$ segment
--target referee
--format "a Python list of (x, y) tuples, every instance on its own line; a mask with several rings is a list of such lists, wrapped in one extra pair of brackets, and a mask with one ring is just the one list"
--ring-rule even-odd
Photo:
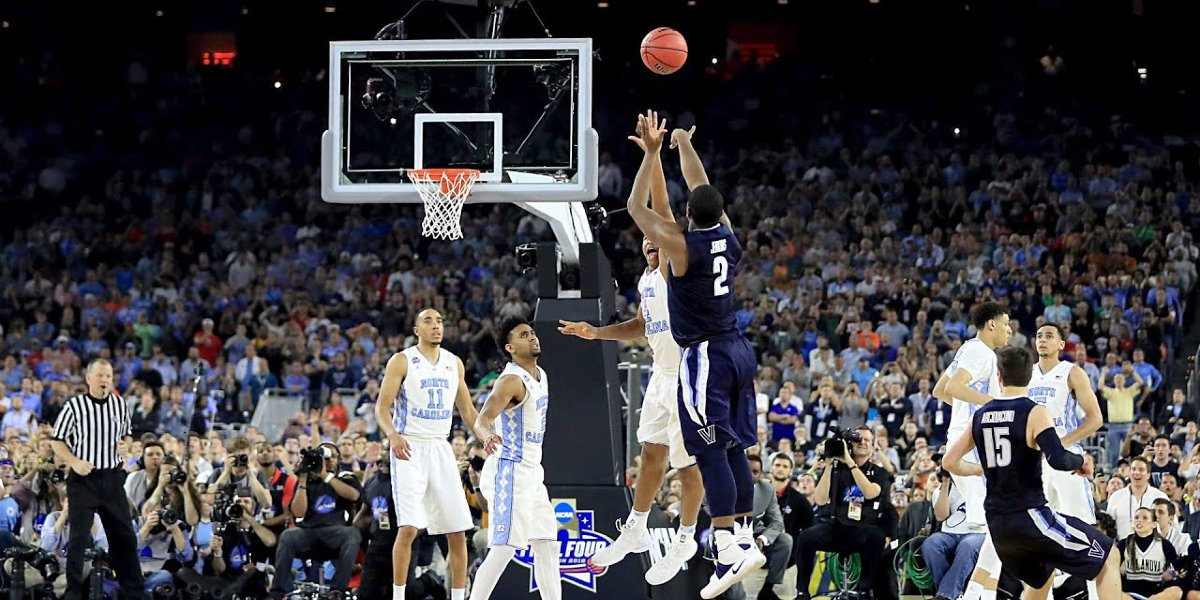
[(107, 360), (98, 359), (89, 363), (86, 374), (87, 393), (72, 397), (65, 402), (54, 426), (51, 445), (59, 459), (67, 462), (70, 472), (66, 481), (70, 532), (68, 543), (66, 599), (71, 600), (81, 599), (85, 579), (83, 551), (93, 546), (91, 530), (95, 514), (99, 515), (109, 542), (111, 563), (116, 572), (123, 598), (146, 599), (135, 534), (132, 527), (132, 514), (124, 489), (125, 474), (116, 446), (122, 438), (132, 440), (130, 415), (125, 400), (113, 391), (113, 367)]

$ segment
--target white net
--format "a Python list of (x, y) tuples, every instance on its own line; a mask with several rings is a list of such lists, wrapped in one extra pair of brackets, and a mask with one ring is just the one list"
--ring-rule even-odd
[(414, 169), (407, 172), (423, 201), (425, 214), (422, 224), (422, 235), (433, 239), (452, 240), (462, 239), (461, 222), (461, 213), (466, 197), (470, 195), (472, 185), (478, 178), (481, 172), (471, 169)]

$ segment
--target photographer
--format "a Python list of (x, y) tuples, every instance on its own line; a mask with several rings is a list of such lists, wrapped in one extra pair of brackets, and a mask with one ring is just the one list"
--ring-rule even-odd
[[(258, 517), (259, 511), (254, 499), (252, 490), (247, 487), (236, 488), (227, 486), (219, 491), (213, 510), (214, 533), (208, 546), (199, 550), (200, 559), (196, 568), (200, 575), (207, 577), (218, 577), (230, 583), (225, 590), (225, 595), (236, 594), (251, 597), (264, 597), (267, 592), (266, 573), (256, 568), (256, 564), (269, 562), (274, 553), (277, 537)], [(180, 573), (180, 580), (186, 583), (196, 579), (196, 573), (185, 570)]]
[[(922, 554), (930, 569), (938, 598), (954, 599), (962, 594), (974, 567), (986, 533), (982, 528), (978, 529), (966, 520), (966, 503), (949, 474), (942, 468), (935, 472), (941, 486), (934, 493), (933, 516), (935, 521), (940, 524), (940, 530), (930, 535), (922, 544)], [(941, 454), (934, 456), (934, 463), (940, 465)]]
[(226, 460), (219, 476), (215, 482), (218, 489), (249, 487), (252, 491), (254, 499), (259, 506), (271, 506), (272, 502), (271, 494), (268, 490), (269, 482), (264, 474), (256, 470), (258, 462), (251, 463), (250, 456), (250, 443), (246, 438), (239, 436), (231, 439), (228, 445)]
[(160, 443), (156, 441), (148, 441), (143, 444), (141, 458), (138, 463), (139, 470), (129, 475), (125, 482), (124, 487), (130, 503), (139, 510), (150, 495), (156, 485), (159, 478), (159, 471), (165, 455), (165, 451)]
[(139, 547), (142, 571), (149, 573), (145, 580), (145, 592), (150, 593), (157, 587), (174, 582), (173, 574), (180, 566), (192, 563), (195, 559), (195, 553), (183, 530), (182, 523), (177, 512), (170, 508), (159, 508), (157, 501), (148, 501), (144, 506), (142, 512), (142, 522), (138, 532)]
[[(42, 524), (40, 532), (40, 547), (42, 551), (55, 555), (61, 565), (65, 567), (67, 542), (70, 536), (68, 521), (68, 502), (65, 498), (62, 503), (62, 510), (50, 513)], [(99, 515), (96, 515), (91, 530), (92, 539), (94, 548), (107, 552), (109, 548), (107, 537), (104, 531)], [(61, 594), (65, 592), (66, 583), (65, 578), (59, 578), (55, 583), (55, 592)], [(115, 581), (106, 582), (106, 591), (115, 591)]]
[(193, 480), (173, 456), (166, 456), (160, 469), (157, 484), (142, 507), (151, 510), (170, 509), (177, 518), (182, 518), (189, 528), (194, 527), (200, 520), (199, 510), (201, 502), (199, 492)]
[(341, 459), (336, 445), (327, 443), (302, 450), (297, 471), (298, 483), (297, 490), (289, 511), (298, 517), (298, 526), (284, 531), (278, 541), (276, 564), (280, 566), (272, 584), (272, 592), (282, 594), (292, 591), (293, 577), (290, 566), (294, 558), (316, 552), (337, 553), (335, 577), (331, 583), (332, 590), (347, 591), (361, 537), (358, 531), (350, 526), (350, 514), (354, 505), (361, 497), (361, 486), (354, 474), (345, 472), (335, 475), (332, 471)]
[(879, 527), (879, 516), (890, 495), (891, 478), (882, 468), (869, 462), (874, 444), (874, 436), (868, 427), (862, 427), (854, 431), (834, 429), (835, 436), (825, 441), (825, 469), (812, 496), (814, 504), (833, 517), (801, 532), (796, 541), (797, 588), (805, 598), (817, 551), (830, 551), (844, 554), (859, 553), (861, 562), (860, 593), (868, 594), (874, 583), (885, 541), (885, 531)]

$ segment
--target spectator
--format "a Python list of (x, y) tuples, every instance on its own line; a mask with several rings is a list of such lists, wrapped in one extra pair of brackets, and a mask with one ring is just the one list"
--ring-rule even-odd
[(777, 444), (780, 439), (794, 439), (793, 431), (799, 420), (801, 404), (794, 399), (792, 382), (786, 382), (780, 387), (780, 396), (772, 402), (767, 418), (771, 423), (771, 440)]
[(1118, 538), (1128, 537), (1133, 531), (1133, 523), (1134, 511), (1143, 508), (1151, 510), (1155, 499), (1167, 499), (1166, 495), (1149, 483), (1150, 477), (1149, 461), (1142, 456), (1136, 456), (1130, 460), (1130, 481), (1128, 486), (1110, 493), (1106, 511), (1116, 522)]

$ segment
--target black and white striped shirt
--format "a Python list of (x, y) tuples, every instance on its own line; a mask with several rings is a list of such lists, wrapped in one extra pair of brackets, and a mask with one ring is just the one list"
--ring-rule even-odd
[(98, 400), (86, 393), (72, 397), (65, 401), (53, 429), (52, 438), (64, 442), (77, 458), (90, 462), (96, 469), (114, 469), (122, 467), (122, 460), (118, 453), (117, 443), (125, 436), (131, 436), (131, 422), (127, 402), (119, 395), (111, 392), (106, 400)]

